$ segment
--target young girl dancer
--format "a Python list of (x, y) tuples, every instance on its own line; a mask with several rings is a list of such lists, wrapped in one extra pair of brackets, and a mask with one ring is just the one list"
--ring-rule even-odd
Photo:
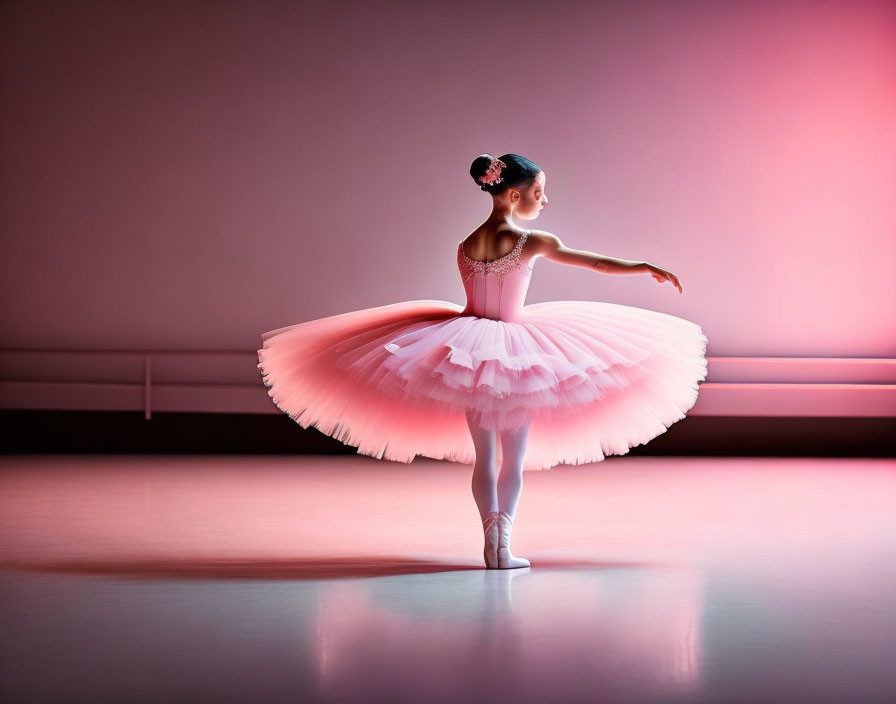
[(601, 461), (609, 454), (623, 454), (661, 434), (696, 404), (700, 380), (706, 380), (706, 338), (699, 325), (682, 318), (640, 308), (595, 301), (556, 301), (524, 305), (535, 259), (542, 258), (607, 274), (648, 273), (660, 283), (667, 281), (683, 292), (675, 274), (646, 262), (622, 260), (564, 246), (558, 237), (546, 231), (521, 228), (515, 220), (534, 220), (548, 203), (545, 172), (532, 161), (514, 153), (498, 158), (485, 154), (474, 159), (469, 172), (478, 186), (492, 197), (492, 210), (487, 219), (457, 245), (457, 264), (466, 295), (466, 306), (435, 300), (406, 301), (327, 317), (263, 333), (258, 367), (274, 403), (304, 428), (311, 425), (370, 456), (405, 462), (419, 455), (473, 464), (472, 490), (486, 537), (483, 553), (486, 568), (530, 567), (529, 560), (511, 554), (510, 536), (523, 484), (523, 470)]

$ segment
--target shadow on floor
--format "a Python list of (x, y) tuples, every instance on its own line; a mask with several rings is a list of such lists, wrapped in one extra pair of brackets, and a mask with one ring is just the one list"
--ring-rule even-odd
[[(87, 560), (6, 563), (6, 568), (47, 573), (93, 575), (133, 579), (161, 579), (204, 580), (208, 579), (309, 580), (389, 576), (483, 570), (484, 566), (389, 556), (372, 556), (368, 557), (345, 557), (274, 559), (203, 558), (197, 559), (184, 558)], [(633, 569), (684, 566), (679, 564), (661, 564), (653, 562), (600, 561), (583, 559), (546, 557), (532, 561), (532, 568), (553, 569), (597, 568), (602, 569)]]

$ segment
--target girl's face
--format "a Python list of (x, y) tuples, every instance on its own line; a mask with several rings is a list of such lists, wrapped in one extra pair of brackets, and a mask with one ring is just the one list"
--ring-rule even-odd
[(537, 218), (540, 212), (548, 202), (545, 190), (546, 177), (544, 171), (539, 171), (531, 186), (527, 189), (512, 189), (521, 196), (515, 201), (514, 214), (524, 219), (529, 220)]

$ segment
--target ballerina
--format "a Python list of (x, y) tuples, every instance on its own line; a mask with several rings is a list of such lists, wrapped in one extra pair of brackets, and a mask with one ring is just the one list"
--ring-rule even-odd
[(514, 219), (534, 220), (548, 203), (545, 172), (531, 160), (513, 153), (496, 158), (485, 153), (474, 160), (469, 172), (479, 187), (493, 197), (490, 216), (457, 245), (457, 264), (466, 296), (466, 306), (435, 300), (405, 301), (314, 320), (263, 333), (258, 368), (275, 404), (303, 427), (311, 425), (370, 456), (409, 463), (418, 455), (473, 464), (471, 487), (484, 531), (483, 557), (487, 568), (529, 568), (529, 560), (511, 554), (510, 541), (526, 469), (548, 469), (560, 463), (577, 464), (602, 461), (607, 454), (622, 454), (666, 431), (696, 403), (700, 382), (706, 378), (706, 337), (697, 323), (656, 311), (597, 301), (554, 301), (524, 305), (535, 261), (539, 258), (609, 274), (648, 273), (660, 283), (669, 282), (682, 294), (683, 289), (675, 274), (647, 262), (618, 259), (567, 247), (551, 232), (519, 228)]

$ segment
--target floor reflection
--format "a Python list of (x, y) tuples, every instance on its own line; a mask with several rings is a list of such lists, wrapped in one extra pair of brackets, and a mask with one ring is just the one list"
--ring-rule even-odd
[(649, 458), (528, 474), (514, 536), (514, 552), (533, 561), (527, 570), (485, 570), (481, 564), (481, 529), (469, 491), (469, 467), (437, 462), (406, 465), (340, 458), (79, 457), (0, 458), (0, 698), (4, 702), (392, 702), (669, 702), (870, 703), (896, 701), (896, 601), (896, 464), (890, 461)]
[(321, 590), (316, 628), (320, 694), (325, 700), (348, 700), (362, 692), (401, 697), (404, 702), (432, 700), (433, 683), (437, 683), (439, 701), (467, 701), (475, 695), (518, 701), (571, 701), (578, 697), (607, 697), (624, 691), (628, 697), (657, 698), (693, 693), (699, 688), (701, 575), (693, 570), (526, 570), (482, 571), (477, 585), (469, 575), (447, 574), (424, 578), (356, 580), (328, 584)]

